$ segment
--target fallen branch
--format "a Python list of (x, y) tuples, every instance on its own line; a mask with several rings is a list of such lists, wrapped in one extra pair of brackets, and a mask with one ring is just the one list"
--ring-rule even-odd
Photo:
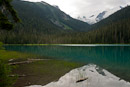
[[(27, 59), (27, 61), (16, 62), (12, 62), (8, 64), (11, 65), (15, 65), (26, 64), (31, 63), (37, 61), (50, 60), (48, 59)], [(13, 60), (13, 59), (12, 58), (12, 60)]]
[(88, 79), (89, 78), (83, 78), (85, 79), (81, 79), (77, 81), (75, 82), (77, 83), (82, 82)]

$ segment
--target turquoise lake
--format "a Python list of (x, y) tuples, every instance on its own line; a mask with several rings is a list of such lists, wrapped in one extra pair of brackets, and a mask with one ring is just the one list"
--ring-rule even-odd
[(51, 58), (63, 60), (69, 61), (82, 63), (85, 64), (95, 64), (107, 70), (117, 76), (130, 82), (130, 45), (72, 45), (57, 45), (39, 46), (17, 46), (13, 45), (15, 46), (5, 46), (6, 50), (20, 51), (21, 52), (31, 53), (43, 56), (47, 56)]

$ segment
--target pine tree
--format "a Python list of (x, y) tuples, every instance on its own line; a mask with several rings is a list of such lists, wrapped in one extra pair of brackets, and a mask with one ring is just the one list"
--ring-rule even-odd
[[(13, 27), (14, 23), (20, 22), (20, 19), (18, 17), (16, 12), (13, 8), (11, 4), (10, 4), (12, 0), (0, 0), (0, 29), (10, 30), (14, 28)], [(12, 18), (12, 21), (11, 18), (9, 16), (13, 17)]]

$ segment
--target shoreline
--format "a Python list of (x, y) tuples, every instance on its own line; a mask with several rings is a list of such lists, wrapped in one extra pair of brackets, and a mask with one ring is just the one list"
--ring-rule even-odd
[(100, 45), (101, 47), (101, 45), (105, 46), (114, 45), (112, 46), (120, 45), (118, 46), (124, 45), (128, 46), (126, 45), (130, 46), (130, 44), (123, 44), (119, 43), (111, 44), (102, 44), (98, 43), (96, 44), (5, 44), (2, 46), (15, 46), (13, 45), (18, 46), (96, 46)]
[(30, 85), (36, 85), (34, 84), (41, 85), (45, 85), (53, 81), (57, 81), (60, 77), (67, 73), (71, 70), (78, 67), (82, 66), (82, 64), (80, 64), (72, 62), (57, 60), (37, 60), (39, 61), (35, 61), (28, 63), (20, 64), (12, 65), (17, 67), (14, 69), (13, 70), (13, 74), (18, 76), (18, 78), (15, 84), (14, 83), (14, 87), (24, 87)]
[[(51, 59), (49, 57), (34, 55), (35, 54), (30, 54), (14, 51), (12, 51), (0, 50), (0, 60), (3, 60), (6, 64), (11, 63), (16, 63), (16, 62), (19, 64), (13, 64), (8, 66), (12, 67), (12, 73), (9, 74), (9, 77), (14, 78), (18, 77), (18, 78), (13, 86), (14, 87), (24, 87), (30, 85), (36, 85), (34, 84), (45, 85), (49, 83), (49, 82), (56, 81), (62, 76), (67, 73), (71, 70), (78, 67), (82, 66), (83, 64), (78, 63), (74, 62), (70, 62), (61, 60)], [(34, 61), (32, 62), (28, 62), (28, 60), (30, 61)], [(25, 62), (22, 62), (23, 61)]]
[[(67, 73), (71, 70), (80, 66), (80, 65), (78, 66), (78, 65), (75, 65), (76, 63), (71, 63), (67, 61), (61, 61), (61, 60), (47, 60), (47, 61), (45, 61), (44, 60), (42, 61), (41, 59), (40, 61), (34, 61), (34, 62), (30, 62), (29, 64), (28, 61), (26, 61), (24, 59), (22, 59), (23, 55), (22, 54), (20, 58), (21, 58), (20, 60), (22, 59), (22, 61), (25, 61), (22, 64), (21, 63), (19, 64), (19, 62), (18, 62), (18, 64), (14, 64), (14, 65), (17, 65), (18, 67), (16, 67), (16, 69), (14, 69), (14, 74), (16, 73), (16, 74), (18, 74), (19, 78), (18, 82), (16, 82), (16, 84), (14, 85), (14, 87), (24, 87), (24, 86), (28, 86), (28, 85), (36, 85), (37, 84), (37, 85), (45, 85), (48, 84), (49, 82), (57, 81), (62, 76)], [(110, 73), (112, 73), (115, 74), (117, 76), (123, 79), (123, 78), (125, 78), (125, 75), (123, 73), (117, 73), (114, 70), (113, 72)], [(28, 58), (26, 58), (28, 60), (28, 58), (33, 58), (33, 57), (28, 57)], [(111, 70), (107, 69), (107, 70), (109, 70), (109, 73)], [(36, 59), (40, 57), (36, 57)], [(62, 72), (59, 71), (60, 69)], [(129, 79), (127, 80), (127, 78), (125, 80), (127, 80), (128, 81)], [(16, 62), (19, 61), (19, 59)], [(65, 65), (62, 64), (65, 63)], [(119, 75), (122, 75), (121, 77)], [(122, 78), (122, 76), (124, 76), (124, 77)], [(81, 78), (81, 79), (84, 79), (84, 78)], [(24, 86), (21, 86), (21, 85), (24, 85)], [(44, 58), (46, 58), (45, 56)], [(56, 72), (55, 70), (57, 70)], [(113, 73), (114, 71), (115, 73)], [(19, 58), (19, 57), (16, 57)], [(103, 68), (106, 69), (106, 68)], [(44, 69), (44, 70), (41, 69)], [(74, 66), (73, 65), (74, 64)], [(43, 65), (45, 65), (43, 66)], [(44, 70), (46, 70), (44, 71)], [(61, 73), (59, 74), (59, 73)], [(59, 75), (57, 76), (57, 75)], [(50, 77), (50, 76), (52, 76)], [(37, 79), (35, 80), (35, 79)], [(21, 84), (19, 85), (19, 84)], [(65, 45), (65, 44), (64, 44)], [(70, 45), (70, 44), (69, 45)], [(21, 45), (20, 45), (21, 46)], [(31, 46), (31, 45), (30, 46)], [(36, 45), (37, 46), (37, 45)], [(39, 45), (38, 45), (39, 46)], [(59, 45), (58, 45), (59, 46)], [(39, 60), (39, 59), (38, 60)], [(51, 64), (50, 63), (51, 63)], [(13, 64), (12, 64), (13, 65)], [(69, 65), (68, 65), (69, 64)], [(53, 67), (54, 66), (54, 67)], [(57, 67), (58, 67), (58, 68)], [(49, 69), (48, 69), (49, 68)], [(66, 69), (67, 68), (67, 69)], [(59, 71), (59, 72), (58, 71)], [(31, 74), (30, 73), (31, 73)]]

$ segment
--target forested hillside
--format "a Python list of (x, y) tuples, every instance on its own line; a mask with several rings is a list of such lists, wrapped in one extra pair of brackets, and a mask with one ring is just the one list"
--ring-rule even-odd
[(63, 12), (57, 7), (52, 6), (47, 3), (43, 2), (31, 2), (16, 0), (14, 0), (12, 3), (14, 7), (18, 13), (22, 21), (22, 24), (17, 25), (16, 29), (30, 30), (38, 31), (39, 33), (39, 31), (44, 33), (48, 33), (52, 32), (55, 33), (54, 31), (56, 30), (58, 32), (60, 28), (60, 31), (65, 30), (70, 30), (83, 31), (87, 31), (89, 26), (87, 23), (83, 22), (80, 21), (72, 18), (68, 15)]
[[(130, 8), (129, 6), (117, 12), (105, 19), (96, 24), (92, 25), (91, 26), (83, 22), (79, 21), (76, 20), (67, 15), (63, 12), (59, 10), (60, 9), (53, 6), (51, 6), (44, 2), (40, 3), (24, 2), (18, 1), (20, 0), (16, 0), (12, 3), (18, 12), (19, 15), (22, 20), (22, 23), (18, 24), (14, 30), (10, 31), (0, 31), (0, 41), (6, 44), (44, 44), (67, 43), (72, 44), (70, 43), (76, 44), (99, 43), (130, 43)], [(81, 32), (79, 31), (83, 31), (84, 30), (88, 32)]]
[(83, 44), (87, 43), (92, 44), (96, 43), (100, 43), (104, 44), (103, 43), (107, 44), (109, 43), (113, 44), (120, 43), (126, 43), (126, 44), (130, 43), (130, 6), (126, 6), (128, 7), (121, 9), (123, 10), (118, 11), (107, 18), (103, 20), (98, 23), (91, 26), (91, 30), (88, 32), (83, 32), (75, 34), (68, 36), (70, 35), (66, 35), (69, 37), (65, 37), (70, 39), (65, 41), (67, 42), (62, 42), (64, 43), (78, 43)]
[(96, 29), (110, 24), (113, 23), (126, 19), (129, 19), (130, 17), (130, 6), (126, 6), (128, 7), (123, 8), (115, 13), (111, 15), (107, 18), (95, 24), (90, 28), (92, 29)]
[(102, 28), (87, 32), (88, 33), (84, 32), (78, 33), (71, 35), (66, 35), (66, 37), (60, 37), (57, 39), (61, 40), (56, 42), (60, 43), (71, 43), (80, 44), (78, 43), (83, 44), (93, 44), (97, 43), (104, 44), (102, 43), (109, 44), (115, 44), (120, 43), (125, 44), (123, 43), (127, 44), (130, 43), (130, 19), (125, 19), (127, 20), (122, 20), (118, 22), (114, 23), (110, 23), (109, 25), (102, 27)]
[[(125, 19), (127, 20), (123, 20), (115, 23), (112, 23), (107, 26), (102, 27), (102, 28), (87, 32), (80, 32), (76, 33), (78, 32), (65, 33), (55, 34), (47, 35), (40, 33), (36, 35), (32, 34), (28, 34), (26, 33), (25, 35), (21, 34), (17, 34), (12, 32), (7, 32), (10, 34), (6, 35), (3, 35), (6, 33), (0, 33), (0, 35), (2, 35), (5, 37), (0, 37), (1, 41), (5, 43), (18, 44), (30, 44), (28, 43), (35, 44), (54, 44), (58, 43), (63, 44), (72, 44), (70, 43), (77, 44), (86, 44), (103, 43), (107, 43), (105, 44), (112, 43), (110, 44), (115, 43), (113, 44), (118, 43), (130, 43), (130, 19)], [(10, 35), (11, 36), (7, 38), (8, 35)]]

